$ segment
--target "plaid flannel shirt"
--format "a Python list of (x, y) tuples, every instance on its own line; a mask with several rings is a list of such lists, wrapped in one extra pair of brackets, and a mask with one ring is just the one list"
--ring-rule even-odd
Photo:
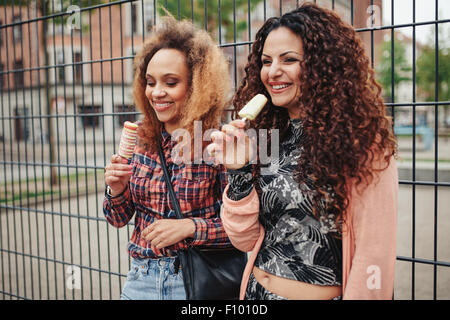
[(178, 165), (173, 162), (171, 156), (171, 151), (175, 144), (170, 135), (163, 130), (162, 134), (163, 138), (162, 145), (168, 169), (170, 173), (173, 187), (179, 201), (182, 213), (187, 218), (192, 219), (195, 225), (195, 236), (186, 240), (164, 248), (153, 251), (149, 243), (141, 237), (141, 233), (145, 228), (158, 219), (176, 219), (176, 215), (170, 199), (158, 153), (140, 152), (140, 148), (136, 148), (131, 161), (133, 172), (127, 188), (120, 194), (113, 197), (105, 192), (103, 207), (104, 214), (108, 222), (115, 227), (119, 228), (127, 225), (135, 213), (134, 230), (128, 245), (128, 253), (135, 258), (153, 258), (176, 255), (176, 251), (181, 248), (186, 248), (187, 245), (217, 247), (229, 247), (231, 244), (224, 229), (220, 216), (220, 209), (222, 202), (222, 195), (227, 182), (223, 166), (215, 167), (205, 163), (197, 164), (184, 164)]

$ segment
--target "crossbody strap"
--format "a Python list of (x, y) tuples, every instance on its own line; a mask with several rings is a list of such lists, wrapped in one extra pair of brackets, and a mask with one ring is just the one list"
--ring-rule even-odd
[(168, 189), (169, 189), (169, 193), (173, 206), (174, 206), (176, 215), (178, 219), (183, 219), (183, 214), (182, 216), (180, 205), (178, 200), (173, 189), (172, 183), (171, 182), (171, 178), (167, 168), (166, 161), (162, 148), (161, 144), (158, 140), (158, 151), (162, 168), (163, 168), (164, 175)]

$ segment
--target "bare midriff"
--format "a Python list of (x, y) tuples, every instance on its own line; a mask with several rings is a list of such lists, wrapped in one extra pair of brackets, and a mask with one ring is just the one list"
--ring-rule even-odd
[(290, 279), (280, 277), (266, 272), (254, 266), (253, 273), (256, 281), (269, 291), (279, 296), (292, 300), (330, 300), (341, 295), (342, 290), (340, 286), (328, 286), (316, 285)]

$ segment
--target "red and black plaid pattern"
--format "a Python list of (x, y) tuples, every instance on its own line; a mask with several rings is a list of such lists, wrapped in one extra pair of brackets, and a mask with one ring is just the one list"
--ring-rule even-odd
[[(158, 219), (177, 219), (170, 199), (158, 153), (140, 152), (137, 148), (131, 160), (133, 171), (129, 184), (122, 194), (112, 197), (105, 193), (105, 198), (103, 204), (103, 211), (108, 222), (118, 228), (126, 226), (135, 213), (134, 230), (128, 246), (128, 250), (131, 256), (138, 258), (155, 258), (161, 256), (173, 256), (175, 251), (188, 245), (184, 241), (154, 252), (148, 243), (141, 236), (141, 232), (154, 221)], [(205, 163), (197, 164), (184, 164), (178, 165), (173, 162), (171, 156), (171, 151), (175, 144), (168, 133), (163, 132), (163, 148), (168, 169), (171, 175), (172, 184), (180, 204), (181, 209), (184, 216), (193, 220), (196, 226), (195, 238), (186, 240), (189, 245), (221, 247), (231, 246), (219, 215), (223, 190), (227, 182), (223, 166), (214, 167)]]

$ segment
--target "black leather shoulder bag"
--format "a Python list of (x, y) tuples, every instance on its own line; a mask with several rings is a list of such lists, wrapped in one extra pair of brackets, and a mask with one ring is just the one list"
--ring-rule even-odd
[[(247, 261), (247, 254), (232, 247), (220, 248), (188, 246), (188, 248), (178, 250), (178, 256), (180, 261), (186, 294), (188, 300), (228, 300), (239, 299), (240, 286), (244, 269)], [(184, 219), (179, 203), (172, 186), (171, 179), (168, 171), (164, 154), (161, 146), (159, 143), (159, 155), (170, 197), (174, 207), (178, 219)]]

